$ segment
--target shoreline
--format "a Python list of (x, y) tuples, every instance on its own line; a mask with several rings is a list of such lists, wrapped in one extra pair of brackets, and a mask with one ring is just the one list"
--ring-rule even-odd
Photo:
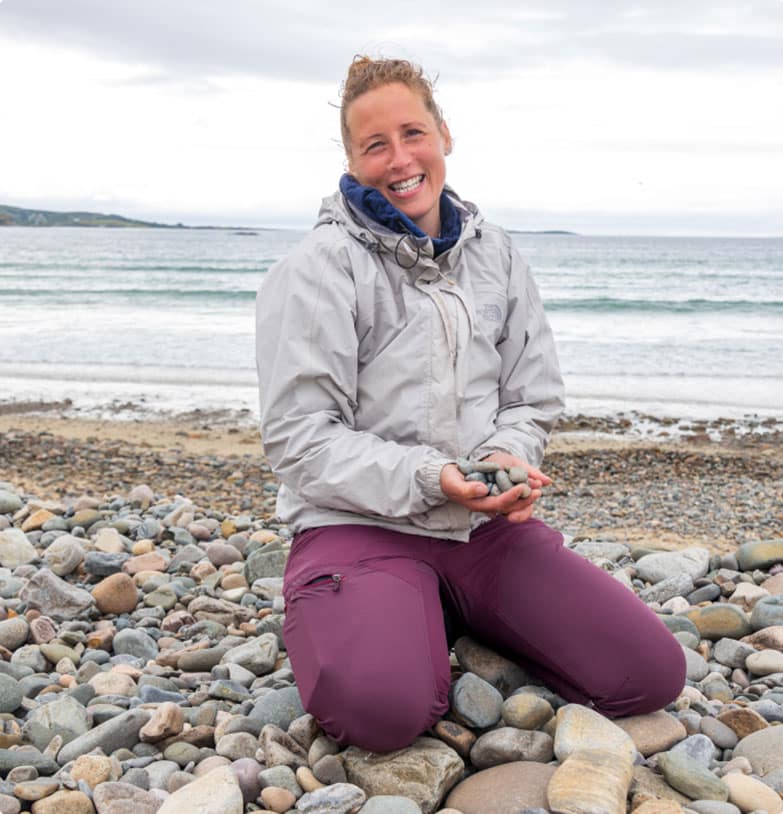
[[(589, 537), (668, 549), (699, 545), (721, 554), (751, 540), (783, 537), (783, 433), (762, 426), (741, 432), (733, 425), (723, 427), (723, 441), (710, 440), (710, 425), (695, 425), (689, 435), (641, 437), (625, 417), (594, 419), (583, 416), (566, 420), (554, 434), (542, 468), (554, 479), (538, 506), (536, 515), (571, 538)], [(134, 487), (145, 483), (162, 499), (182, 495), (209, 509), (230, 513), (251, 513), (273, 520), (277, 482), (264, 457), (257, 427), (246, 421), (232, 422), (225, 412), (192, 414), (162, 421), (109, 421), (63, 417), (54, 411), (10, 412), (7, 407), (0, 411), (0, 478), (41, 500), (76, 501), (82, 494), (97, 497), (126, 494)]]

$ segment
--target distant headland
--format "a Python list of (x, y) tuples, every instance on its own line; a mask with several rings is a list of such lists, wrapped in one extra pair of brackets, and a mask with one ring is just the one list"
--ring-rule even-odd
[[(251, 235), (261, 231), (269, 231), (269, 227), (215, 226), (190, 226), (180, 223), (170, 224), (134, 219), (115, 214), (105, 214), (81, 211), (63, 212), (15, 207), (0, 204), (0, 226), (49, 227), (154, 228), (152, 229), (235, 230), (241, 234)], [(561, 230), (546, 230), (534, 231), (507, 229), (510, 234), (531, 235), (577, 235), (578, 233)]]
[(45, 210), (29, 209), (0, 205), (0, 226), (21, 226), (44, 227), (50, 226), (91, 227), (123, 227), (146, 228), (188, 228), (181, 224), (172, 225), (133, 219), (114, 214), (105, 214), (79, 211), (75, 212), (58, 212)]
[(189, 226), (182, 223), (169, 224), (130, 218), (115, 214), (108, 214), (80, 211), (66, 212), (32, 209), (0, 205), (0, 226), (46, 227), (129, 228), (170, 229), (195, 230), (235, 230), (242, 234), (255, 234), (260, 231), (267, 231), (266, 227), (220, 226)]

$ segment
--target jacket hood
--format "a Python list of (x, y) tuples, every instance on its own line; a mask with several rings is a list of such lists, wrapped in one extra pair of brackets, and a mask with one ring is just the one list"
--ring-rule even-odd
[[(398, 233), (381, 224), (350, 203), (340, 190), (323, 200), (315, 228), (329, 224), (338, 223), (355, 239), (362, 244), (371, 252), (390, 252), (400, 267), (409, 268), (415, 266), (420, 258), (434, 259), (433, 240), (428, 236), (421, 237), (411, 233)], [(473, 203), (462, 200), (453, 189), (446, 185), (444, 189), (459, 216), (462, 225), (460, 235), (454, 246), (441, 256), (447, 256), (458, 251), (466, 240), (481, 235), (479, 227), (484, 218)]]

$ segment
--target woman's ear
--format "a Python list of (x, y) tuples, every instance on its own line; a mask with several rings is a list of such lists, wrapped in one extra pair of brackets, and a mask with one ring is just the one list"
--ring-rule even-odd
[(448, 126), (444, 120), (440, 125), (441, 134), (443, 138), (444, 142), (444, 154), (448, 156), (452, 151), (453, 143)]

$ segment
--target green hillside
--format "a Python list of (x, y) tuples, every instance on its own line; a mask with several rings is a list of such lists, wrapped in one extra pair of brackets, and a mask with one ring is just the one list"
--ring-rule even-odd
[(173, 225), (131, 219), (115, 214), (106, 214), (87, 212), (59, 212), (44, 210), (39, 210), (0, 205), (0, 226), (22, 226), (45, 227), (51, 226), (84, 227), (123, 227), (146, 228), (187, 228), (180, 224)]

